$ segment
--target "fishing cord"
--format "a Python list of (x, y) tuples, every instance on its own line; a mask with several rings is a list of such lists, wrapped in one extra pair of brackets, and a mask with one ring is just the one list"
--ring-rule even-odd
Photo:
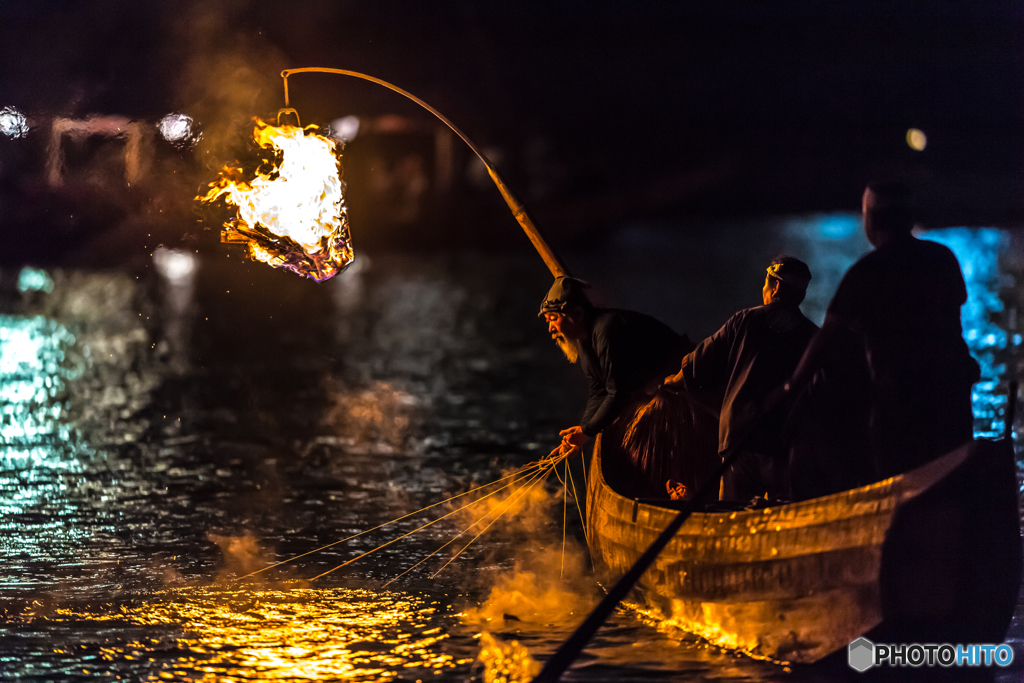
[(568, 476), (574, 497), (575, 502), (579, 513), (585, 537), (585, 539), (589, 546), (589, 537), (585, 517), (582, 511), (576, 487), (572, 475), (571, 468), (568, 468)]
[[(585, 517), (582, 511), (576, 487), (572, 476), (571, 467), (568, 461), (566, 463), (566, 478), (565, 482), (556, 470), (555, 474), (563, 485), (563, 496), (567, 495), (565, 490), (567, 485), (571, 486), (577, 509), (579, 513), (586, 541), (589, 546), (589, 537), (586, 525)], [(563, 509), (563, 564), (564, 562), (564, 549), (566, 530), (566, 523)]]
[(547, 459), (542, 460), (526, 465), (521, 469), (494, 481), (474, 488), (402, 516), (345, 538), (275, 563), (234, 579), (237, 582), (254, 575), (321, 551), (334, 546), (354, 539), (398, 522), (438, 506), (501, 482), (507, 479), (543, 466)]
[[(585, 537), (589, 549), (589, 535), (586, 520), (581, 507), (578, 494), (571, 470), (567, 462), (567, 479), (572, 489), (573, 494), (577, 509), (579, 513)], [(565, 523), (563, 519), (563, 564), (564, 562)], [(594, 567), (594, 561), (591, 553), (591, 566)], [(586, 471), (584, 466), (584, 484), (586, 481)], [(583, 464), (585, 458), (581, 458), (581, 464)], [(558, 476), (557, 470), (555, 475)]]
[(552, 471), (555, 470), (558, 461), (546, 469), (542, 474), (534, 475), (534, 480), (530, 483), (521, 487), (517, 495), (514, 499), (510, 496), (509, 502), (505, 511), (500, 514), (486, 526), (472, 539), (429, 578), (435, 578), (439, 573), (456, 559), (474, 542), (478, 539), (511, 507), (512, 503), (516, 502), (520, 499), (534, 487), (539, 483), (543, 482)]
[[(518, 480), (514, 480), (508, 484), (486, 494), (480, 498), (473, 501), (462, 507), (458, 508), (400, 536), (395, 538), (340, 564), (308, 580), (313, 581), (348, 565), (360, 559), (376, 552), (388, 546), (463, 510), (474, 505), (487, 498), (515, 484)], [(539, 476), (535, 473), (528, 475), (524, 475), (522, 478), (534, 477)]]
[(557, 462), (541, 473), (534, 475), (533, 479), (525, 485), (521, 487), (514, 498), (510, 496), (509, 500), (504, 505), (505, 509), (483, 529), (429, 578), (434, 578), (445, 568), (459, 556), (471, 545), (477, 540), (517, 502), (521, 499), (535, 486), (544, 481), (551, 472), (556, 470)]
[(560, 579), (564, 577), (564, 565), (567, 523), (567, 500), (568, 492), (567, 488), (569, 465), (568, 459), (565, 462), (565, 468), (566, 476), (563, 482), (563, 531), (561, 555), (560, 575)]
[[(454, 537), (433, 551), (421, 560), (390, 580), (381, 586), (382, 590), (392, 583), (410, 572), (453, 543), (459, 538), (482, 522), (496, 511), (492, 509), (473, 522), (472, 524), (461, 531)], [(532, 481), (527, 483), (523, 486), (528, 486)], [(538, 476), (537, 472), (532, 476)]]
[[(588, 551), (590, 550), (589, 534), (586, 520), (581, 507), (575, 484), (572, 477), (571, 467), (569, 470), (569, 477), (573, 492), (578, 512), (579, 512), (585, 538), (587, 543)], [(592, 552), (587, 552), (592, 569), (596, 569)]]

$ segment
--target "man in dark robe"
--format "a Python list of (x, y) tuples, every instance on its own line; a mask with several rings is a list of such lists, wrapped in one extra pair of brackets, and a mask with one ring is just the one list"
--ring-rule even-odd
[[(960, 310), (968, 295), (956, 256), (945, 246), (913, 237), (909, 189), (898, 183), (872, 183), (865, 190), (862, 203), (865, 232), (874, 249), (848, 270), (827, 310), (825, 322), (788, 385), (789, 390), (802, 390), (823, 367), (843, 365), (864, 368), (864, 391), (847, 398), (842, 407), (863, 421), (844, 437), (856, 439), (867, 446), (855, 463), (837, 462), (835, 452), (793, 452), (794, 494), (806, 499), (866, 482), (835, 479), (834, 472), (862, 472), (861, 479), (877, 480), (915, 468), (969, 441), (973, 436), (972, 386), (980, 377), (978, 364), (971, 356), (962, 335)], [(839, 450), (840, 457), (859, 457)]]
[(621, 447), (624, 431), (646, 389), (656, 386), (661, 379), (693, 347), (691, 342), (654, 318), (634, 311), (593, 307), (583, 291), (587, 284), (573, 278), (559, 277), (542, 302), (539, 315), (545, 318), (549, 332), (570, 361), (579, 364), (589, 382), (589, 396), (579, 424), (561, 431), (562, 443), (551, 454), (572, 454), (597, 434), (604, 432), (603, 466), (610, 483), (622, 494), (643, 497), (666, 496), (665, 480), (652, 481), (628, 459)]
[(772, 415), (762, 416), (760, 412), (768, 396), (789, 378), (818, 328), (800, 312), (799, 306), (804, 298), (811, 275), (808, 265), (795, 258), (781, 255), (768, 268), (762, 292), (763, 305), (737, 312), (714, 334), (699, 345), (682, 360), (680, 371), (664, 380), (665, 388), (678, 388), (713, 401), (719, 409), (719, 453), (737, 445), (742, 451), (723, 478), (721, 496), (723, 500), (748, 501), (757, 496), (785, 499), (789, 492), (787, 469), (788, 451), (782, 443), (783, 406), (777, 406)]

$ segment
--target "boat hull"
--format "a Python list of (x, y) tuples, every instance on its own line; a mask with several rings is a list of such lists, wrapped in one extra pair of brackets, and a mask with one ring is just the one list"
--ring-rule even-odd
[[(860, 488), (812, 500), (760, 510), (693, 514), (637, 584), (645, 599), (675, 625), (720, 646), (779, 661), (814, 663), (866, 633), (886, 642), (930, 636), (1004, 634), (1012, 615), (1020, 582), (1021, 544), (1013, 450), (980, 443), (967, 445), (916, 470)], [(624, 573), (674, 517), (674, 509), (640, 503), (617, 494), (605, 481), (601, 467), (601, 441), (596, 443), (588, 488), (588, 538), (595, 564), (610, 580)], [(919, 642), (981, 642), (976, 638)]]

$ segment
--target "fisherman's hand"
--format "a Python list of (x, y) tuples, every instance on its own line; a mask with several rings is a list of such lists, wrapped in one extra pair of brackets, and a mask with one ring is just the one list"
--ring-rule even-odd
[(677, 391), (683, 387), (683, 372), (682, 370), (665, 378), (657, 389), (666, 389), (670, 391)]
[(579, 448), (589, 441), (590, 437), (584, 433), (581, 426), (576, 426), (560, 431), (562, 441), (558, 448), (554, 449), (551, 453), (549, 457), (557, 455), (570, 456), (581, 449)]
[(548, 458), (563, 457), (568, 457), (573, 455), (580, 450), (579, 447), (563, 441), (559, 446), (552, 450), (549, 454)]
[(581, 426), (574, 426), (560, 431), (560, 436), (562, 436), (563, 443), (568, 443), (574, 446), (582, 446), (591, 438), (583, 431)]

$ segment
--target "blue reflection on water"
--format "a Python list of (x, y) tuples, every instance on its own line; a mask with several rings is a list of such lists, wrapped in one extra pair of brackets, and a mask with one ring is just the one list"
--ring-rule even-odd
[(998, 391), (1000, 380), (1006, 371), (1006, 365), (999, 357), (1007, 347), (1008, 334), (993, 321), (993, 315), (1003, 312), (1004, 304), (999, 295), (1001, 276), (998, 260), (999, 251), (1008, 244), (1008, 236), (996, 228), (951, 228), (926, 232), (922, 238), (941, 243), (953, 251), (960, 263), (968, 293), (968, 302), (961, 310), (964, 337), (972, 353), (981, 367), (981, 381), (974, 386), (973, 399), (976, 437), (998, 438), (1003, 432), (1003, 407), (1007, 401), (1005, 393)]
[[(921, 233), (921, 238), (941, 243), (952, 250), (960, 263), (968, 293), (968, 300), (961, 310), (963, 333), (970, 350), (981, 366), (982, 380), (974, 387), (973, 398), (976, 438), (998, 438), (1002, 433), (1006, 396), (999, 384), (1005, 374), (1008, 334), (992, 317), (1005, 309), (999, 294), (1000, 286), (1006, 275), (1000, 271), (998, 255), (1009, 243), (1009, 234), (996, 228), (945, 228)], [(820, 324), (828, 304), (845, 272), (858, 258), (872, 248), (864, 236), (860, 214), (836, 213), (794, 217), (786, 220), (783, 227), (787, 250), (810, 263), (814, 276), (802, 309), (808, 317)]]
[(26, 317), (0, 315), (0, 532), (2, 543), (17, 542), (21, 549), (38, 546), (53, 534), (69, 533), (61, 519), (51, 517), (49, 521), (35, 526), (29, 539), (22, 532), (25, 525), (15, 516), (36, 511), (41, 506), (52, 508), (64, 486), (60, 476), (82, 471), (81, 463), (65, 451), (71, 436), (71, 429), (65, 418), (66, 383), (80, 375), (80, 371), (67, 362), (67, 351), (76, 339), (61, 323), (42, 316)]
[(859, 217), (855, 214), (838, 213), (813, 216), (810, 221), (815, 237), (819, 239), (830, 240), (851, 240), (863, 243), (861, 236), (861, 222)]
[(865, 236), (860, 215), (850, 213), (830, 213), (787, 218), (783, 225), (783, 234), (785, 241), (785, 252), (804, 260), (809, 264), (813, 274), (802, 309), (805, 315), (819, 325), (823, 322), (827, 307), (843, 276), (850, 266), (872, 248)]
[(60, 323), (41, 316), (25, 317), (0, 316), (0, 438), (4, 462), (8, 462), (25, 448), (56, 440), (65, 441), (69, 436), (66, 426), (61, 424), (63, 405), (58, 399), (66, 387), (65, 380), (74, 378), (78, 373), (64, 366), (66, 348), (75, 342), (75, 337)]

